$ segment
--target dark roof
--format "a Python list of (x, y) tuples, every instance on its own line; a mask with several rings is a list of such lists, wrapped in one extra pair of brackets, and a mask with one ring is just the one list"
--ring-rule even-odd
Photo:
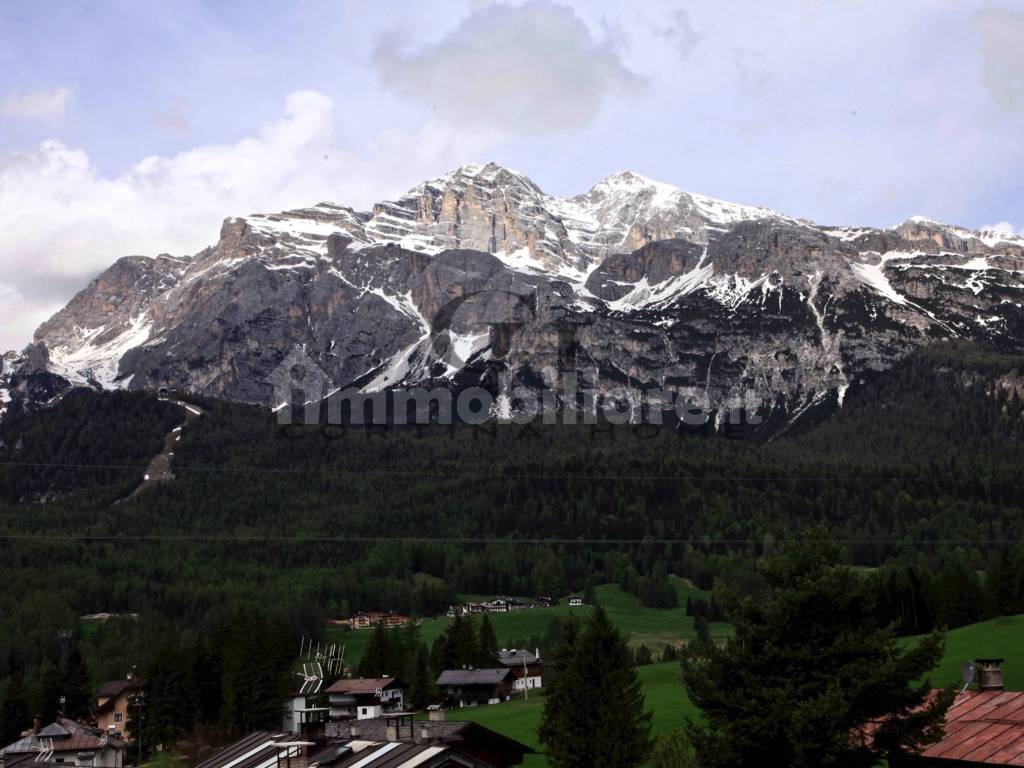
[[(450, 747), (397, 742), (387, 742), (368, 745), (344, 759), (334, 764), (334, 768), (348, 768), (357, 765), (361, 768), (400, 768), (410, 764), (418, 766), (433, 764), (431, 760), (448, 755), (451, 751)], [(465, 761), (465, 765), (475, 765), (477, 761)]]
[(131, 688), (139, 688), (143, 687), (142, 681), (135, 679), (125, 679), (110, 681), (101, 684), (97, 690), (97, 698), (115, 697), (120, 695)]
[(374, 694), (378, 691), (394, 687), (403, 688), (401, 681), (393, 677), (385, 677), (381, 678), (359, 678), (338, 680), (327, 689), (327, 693), (358, 694)]
[(334, 766), (342, 759), (353, 753), (353, 750), (345, 742), (337, 742), (327, 746), (309, 757), (309, 763), (324, 766)]
[(54, 750), (58, 752), (101, 749), (108, 746), (114, 749), (124, 748), (124, 742), (117, 738), (109, 736), (99, 729), (65, 718), (59, 718), (43, 728), (37, 733), (26, 736), (0, 750), (0, 755), (9, 755), (31, 752), (38, 753), (52, 744)]
[(443, 670), (437, 681), (437, 685), (441, 686), (452, 685), (494, 685), (507, 681), (512, 674), (511, 670), (504, 668), (463, 670)]
[(197, 768), (219, 768), (245, 756), (245, 759), (233, 764), (233, 768), (250, 768), (266, 761), (278, 754), (279, 748), (272, 745), (282, 741), (290, 741), (290, 735), (282, 732), (264, 731), (257, 731), (237, 741), (198, 764)]
[[(534, 753), (529, 746), (503, 735), (475, 722), (469, 721), (441, 720), (443, 721), (420, 720), (414, 721), (411, 737), (407, 728), (399, 728), (399, 739), (410, 738), (418, 743), (421, 738), (422, 730), (426, 728), (428, 743), (475, 744), (487, 743), (495, 747), (495, 751), (520, 755)], [(358, 729), (357, 741), (384, 742), (388, 740), (386, 731), (388, 718), (384, 717), (340, 723), (327, 723), (327, 736), (349, 741), (352, 725)]]
[(536, 663), (538, 660), (537, 656), (526, 650), (503, 650), (499, 652), (499, 663), (506, 666), (521, 666), (525, 660), (528, 665)]
[(944, 739), (923, 749), (921, 756), (925, 758), (995, 765), (1024, 765), (1024, 692), (1014, 691), (986, 690), (962, 692), (947, 712)]

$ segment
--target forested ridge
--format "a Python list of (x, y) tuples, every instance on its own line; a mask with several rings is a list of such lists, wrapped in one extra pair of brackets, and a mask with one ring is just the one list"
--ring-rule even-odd
[[(761, 589), (755, 559), (806, 527), (820, 523), (839, 544), (844, 562), (873, 569), (884, 611), (909, 633), (1024, 609), (1024, 556), (1013, 543), (1024, 538), (1024, 491), (1019, 484), (1024, 417), (1020, 394), (1024, 360), (953, 343), (919, 353), (849, 392), (842, 409), (816, 424), (797, 427), (771, 443), (624, 426), (512, 426), (396, 428), (279, 427), (265, 410), (206, 400), (207, 415), (188, 423), (175, 450), (176, 479), (117, 504), (140, 480), (148, 458), (160, 450), (165, 433), (184, 419), (180, 408), (142, 394), (81, 392), (48, 411), (0, 424), (0, 679), (23, 679), (37, 701), (43, 695), (41, 667), (67, 656), (57, 633), (72, 628), (93, 680), (119, 676), (176, 636), (208, 662), (207, 638), (229, 637), (236, 622), (257, 620), (295, 636), (320, 633), (325, 619), (365, 609), (392, 609), (426, 616), (441, 613), (458, 594), (560, 595), (602, 582), (618, 582), (652, 605), (666, 605), (665, 575), (675, 573), (710, 589), (718, 577), (744, 590)], [(98, 611), (140, 614), (82, 633), (77, 616)]]

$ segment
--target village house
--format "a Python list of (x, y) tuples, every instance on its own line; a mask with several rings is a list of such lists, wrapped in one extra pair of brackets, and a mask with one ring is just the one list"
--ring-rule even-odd
[(438, 678), (436, 684), (443, 694), (448, 706), (475, 706), (481, 704), (492, 704), (509, 699), (515, 688), (515, 675), (508, 667), (481, 669), (444, 670)]
[(537, 648), (533, 654), (524, 649), (502, 649), (499, 653), (499, 663), (504, 667), (509, 669), (515, 677), (514, 684), (514, 691), (518, 693), (523, 691), (541, 688), (543, 684), (543, 665)]
[(526, 608), (525, 604), (516, 598), (506, 597), (497, 597), (492, 600), (481, 602), (469, 602), (458, 605), (449, 605), (447, 612), (448, 618), (453, 618), (457, 615), (465, 616), (488, 613), (506, 613)]
[(359, 678), (338, 680), (327, 689), (331, 720), (356, 719), (360, 720), (378, 718), (387, 713), (401, 710), (404, 705), (404, 684), (395, 677)]
[(383, 620), (384, 612), (372, 611), (357, 613), (351, 618), (350, 622), (353, 629), (361, 629), (375, 626)]
[(95, 714), (97, 727), (107, 733), (112, 735), (128, 737), (129, 709), (132, 697), (142, 692), (144, 688), (143, 682), (129, 675), (124, 679), (111, 681), (103, 683), (97, 690), (97, 697)]
[(72, 766), (76, 768), (122, 768), (125, 761), (126, 742), (100, 729), (65, 718), (60, 718), (37, 731), (31, 732), (14, 742), (0, 749), (0, 758), (5, 768), (20, 766), (24, 768), (38, 768), (42, 766)]
[[(975, 663), (977, 671), (977, 680), (974, 688), (966, 688), (960, 692), (946, 714), (943, 739), (924, 747), (919, 755), (889, 758), (890, 768), (961, 768), (989, 766), (1024, 765), (1024, 692), (1004, 690), (1001, 667), (1002, 659), (978, 659)], [(877, 724), (869, 724), (864, 733), (869, 736)]]
[(343, 619), (331, 622), (340, 625), (347, 625), (354, 629), (363, 629), (375, 627), (382, 622), (387, 629), (405, 625), (412, 621), (411, 617), (393, 612), (370, 611), (358, 613), (348, 619)]
[(570, 606), (575, 607), (583, 606), (584, 602), (582, 594), (578, 593), (574, 593), (568, 596), (568, 602)]
[(286, 697), (282, 719), (282, 729), (291, 733), (306, 734), (311, 728), (315, 728), (327, 721), (331, 708), (318, 706), (318, 694), (311, 695), (300, 692), (295, 692)]

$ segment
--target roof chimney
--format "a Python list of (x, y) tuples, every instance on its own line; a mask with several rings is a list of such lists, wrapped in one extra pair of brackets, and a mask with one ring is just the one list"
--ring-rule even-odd
[(422, 723), (420, 731), (420, 743), (424, 744), (428, 743), (430, 737), (428, 724)]
[(354, 721), (350, 723), (350, 738), (354, 740), (358, 739), (360, 736), (360, 728), (358, 722)]
[(980, 690), (1003, 690), (1003, 679), (1001, 667), (1004, 659), (1000, 658), (991, 658), (987, 659), (976, 659), (975, 662), (977, 666), (978, 674), (978, 682)]
[(398, 729), (397, 725), (393, 721), (389, 720), (386, 725), (385, 732), (385, 737), (388, 742), (396, 742), (399, 740)]

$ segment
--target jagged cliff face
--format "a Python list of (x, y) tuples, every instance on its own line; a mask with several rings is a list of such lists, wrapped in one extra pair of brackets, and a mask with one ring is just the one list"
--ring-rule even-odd
[(136, 389), (177, 388), (273, 406), (278, 404), (275, 383), (297, 354), (321, 368), (331, 388), (355, 387), (365, 391), (486, 376), (503, 397), (503, 416), (544, 386), (564, 397), (567, 373), (595, 392), (666, 389), (700, 395), (712, 409), (731, 404), (752, 405), (790, 421), (815, 403), (841, 401), (847, 389), (924, 343), (954, 337), (988, 340), (1018, 350), (1024, 343), (1024, 241), (914, 218), (890, 230), (821, 227), (774, 212), (700, 197), (629, 173), (615, 174), (574, 199), (551, 198), (522, 174), (489, 165), (463, 167), (365, 213), (329, 203), (295, 211), (226, 219), (217, 244), (189, 258), (129, 256), (115, 263), (37, 331), (33, 347), (6, 360), (0, 391), (8, 401), (29, 376), (46, 374), (58, 382)]

